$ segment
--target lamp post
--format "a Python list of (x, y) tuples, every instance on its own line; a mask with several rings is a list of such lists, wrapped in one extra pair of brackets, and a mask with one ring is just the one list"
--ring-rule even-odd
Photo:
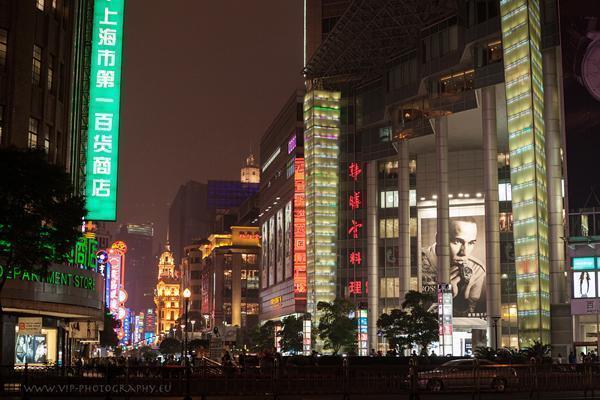
[(186, 288), (183, 293), (184, 299), (184, 320), (185, 322), (184, 327), (185, 337), (184, 335), (185, 345), (185, 352), (186, 362), (188, 353), (187, 344), (188, 320), (188, 316), (189, 300), (191, 296), (191, 292), (189, 288)]
[(495, 345), (494, 349), (497, 350), (498, 350), (498, 321), (502, 318), (499, 316), (493, 316), (492, 319), (492, 325), (494, 329), (494, 333)]
[(181, 360), (183, 363), (184, 353), (185, 355), (184, 338), (184, 330), (185, 324), (181, 323), (180, 325), (181, 331)]
[(189, 364), (188, 353), (187, 336), (188, 328), (188, 316), (189, 300), (191, 296), (191, 292), (189, 288), (186, 288), (183, 293), (184, 299), (184, 304), (185, 310), (184, 308), (185, 328), (185, 356), (186, 378), (186, 395), (183, 400), (191, 400), (190, 392), (189, 388), (190, 376)]

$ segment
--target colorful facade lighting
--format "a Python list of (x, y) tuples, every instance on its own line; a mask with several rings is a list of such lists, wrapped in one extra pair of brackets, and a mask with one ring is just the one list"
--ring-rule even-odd
[(319, 301), (332, 302), (336, 296), (338, 200), (339, 181), (338, 164), (339, 159), (340, 105), (341, 93), (321, 90), (311, 90), (304, 97), (304, 134), (306, 194), (307, 283), (308, 287), (307, 310), (318, 321), (316, 306)]
[(540, 9), (539, 0), (501, 0), (501, 20), (509, 141), (514, 227), (519, 343), (520, 347), (529, 347), (534, 340), (550, 343), (550, 298), (549, 293), (550, 279), (548, 253), (547, 197), (543, 92)]

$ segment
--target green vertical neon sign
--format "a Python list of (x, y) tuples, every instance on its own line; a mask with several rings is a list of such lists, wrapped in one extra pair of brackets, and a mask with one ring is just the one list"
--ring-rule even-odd
[(124, 5), (125, 0), (95, 0), (92, 45), (89, 112), (86, 176), (86, 206), (88, 211), (87, 220), (114, 221), (116, 217), (118, 161), (119, 117)]

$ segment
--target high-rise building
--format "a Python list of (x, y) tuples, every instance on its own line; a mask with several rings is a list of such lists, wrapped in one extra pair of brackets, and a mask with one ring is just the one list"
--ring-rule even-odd
[[(237, 218), (234, 214), (229, 214), (229, 211), (238, 207), (250, 197), (258, 192), (259, 183), (244, 183), (239, 181), (209, 180), (207, 184), (191, 181), (181, 186), (169, 210), (169, 240), (172, 245), (172, 249), (177, 265), (183, 256), (184, 247), (191, 244), (193, 239), (205, 239), (215, 230), (223, 232), (236, 222)], [(221, 216), (218, 225), (216, 220), (217, 216)]]
[(116, 240), (121, 240), (128, 244), (127, 257), (125, 289), (128, 295), (127, 307), (136, 313), (145, 311), (154, 305), (153, 297), (156, 280), (155, 269), (155, 260), (153, 256), (153, 239), (154, 233), (152, 224), (123, 224), (116, 236)]
[[(386, 346), (377, 334), (376, 322), (380, 314), (399, 307), (409, 289), (438, 293), (438, 284), (452, 285), (453, 314), (444, 316), (444, 333), (440, 338), (444, 351), (459, 355), (470, 354), (476, 345), (525, 347), (537, 340), (552, 344), (556, 351), (566, 355), (573, 345), (569, 329), (563, 329), (569, 301), (564, 258), (564, 240), (561, 154), (565, 153), (559, 113), (561, 77), (555, 0), (539, 1), (431, 0), (424, 9), (422, 0), (383, 1), (351, 2), (316, 49), (308, 39), (305, 73), (308, 90), (327, 94), (341, 92), (338, 170), (340, 203), (335, 244), (337, 248), (337, 296), (349, 299), (367, 312), (369, 347), (377, 349)], [(316, 38), (325, 26), (311, 22), (309, 8), (306, 14), (306, 38)], [(305, 126), (305, 144), (311, 137), (310, 124), (327, 116), (319, 109)], [(320, 222), (311, 220), (307, 207), (307, 233), (320, 229)], [(306, 177), (321, 172), (320, 166), (306, 162)], [(314, 100), (308, 96), (304, 110), (314, 109)], [(315, 261), (327, 262), (316, 250)], [(315, 284), (314, 291), (325, 291)]]
[[(5, 0), (0, 2), (0, 147), (35, 148), (45, 151), (50, 162), (63, 167), (70, 173), (76, 192), (83, 193), (85, 178), (85, 155), (81, 143), (87, 141), (87, 117), (90, 94), (91, 53), (93, 29), (99, 26), (94, 17), (94, 6), (104, 14), (104, 7), (110, 7), (111, 16), (123, 21), (122, 0), (114, 1), (109, 5), (101, 0), (30, 0)], [(47, 276), (36, 279), (9, 279), (2, 291), (2, 337), (4, 348), (0, 362), (4, 365), (17, 364), (54, 363), (70, 364), (72, 359), (70, 352), (84, 351), (83, 342), (96, 340), (104, 315), (104, 277), (95, 270), (95, 254), (98, 246), (92, 223), (86, 223), (82, 231), (82, 237), (72, 254), (72, 265), (52, 265)], [(27, 343), (34, 343), (32, 335), (45, 343), (44, 355), (40, 354), (27, 347)], [(35, 327), (27, 331), (18, 331), (19, 321)], [(115, 18), (113, 29), (120, 32), (122, 28)], [(106, 241), (107, 237), (100, 232), (100, 240)]]
[(237, 329), (228, 331), (227, 326), (233, 326), (241, 329), (242, 335), (247, 334), (258, 324), (259, 306), (259, 279), (260, 245), (259, 232), (257, 227), (231, 227), (231, 233), (211, 235), (206, 244), (201, 245), (203, 257), (200, 275), (202, 284), (200, 290), (202, 298), (201, 312), (207, 318), (208, 326), (213, 332), (216, 327), (224, 341), (233, 342), (237, 341)]
[(299, 90), (293, 92), (262, 137), (260, 146), (262, 177), (260, 194), (258, 223), (261, 228), (261, 288), (260, 293), (261, 311), (260, 320), (280, 320), (287, 316), (306, 313), (306, 267), (305, 220), (303, 115), (302, 110), (304, 92)]

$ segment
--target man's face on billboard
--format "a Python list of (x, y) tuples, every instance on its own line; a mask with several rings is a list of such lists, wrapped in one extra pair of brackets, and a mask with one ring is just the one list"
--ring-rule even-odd
[(457, 220), (451, 221), (450, 228), (450, 247), (451, 263), (454, 265), (465, 265), (468, 259), (471, 255), (475, 245), (476, 245), (477, 231), (477, 226), (474, 222), (466, 221)]

